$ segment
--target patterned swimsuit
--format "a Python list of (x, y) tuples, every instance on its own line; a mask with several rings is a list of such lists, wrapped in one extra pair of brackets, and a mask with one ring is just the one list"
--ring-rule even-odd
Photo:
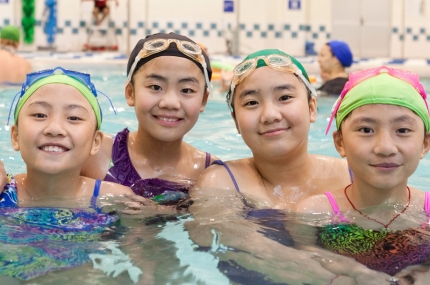
[(103, 235), (107, 228), (116, 224), (119, 218), (115, 213), (104, 213), (96, 205), (100, 184), (100, 179), (96, 182), (90, 208), (85, 209), (77, 208), (26, 208), (17, 206), (17, 190), (16, 183), (12, 176), (8, 176), (9, 181), (0, 196), (0, 274), (24, 280), (28, 280), (45, 274), (52, 271), (76, 267), (91, 262), (89, 254), (105, 254), (109, 252), (102, 243)]
[[(332, 224), (319, 228), (317, 236), (317, 243), (324, 248), (328, 249), (336, 253), (353, 258), (357, 261), (374, 270), (381, 271), (390, 275), (394, 275), (408, 266), (413, 265), (421, 264), (427, 261), (430, 257), (430, 228), (427, 224), (423, 224), (420, 229), (414, 229), (391, 231), (385, 230), (380, 231), (364, 229), (346, 219), (339, 210), (336, 202), (330, 192), (325, 192), (328, 198), (335, 214), (341, 223), (336, 224)], [(424, 210), (429, 218), (430, 214), (430, 192), (425, 192), (425, 205)]]

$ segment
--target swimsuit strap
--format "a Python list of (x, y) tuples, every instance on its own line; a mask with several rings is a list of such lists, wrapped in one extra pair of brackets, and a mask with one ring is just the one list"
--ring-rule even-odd
[(325, 192), (324, 194), (326, 195), (336, 216), (338, 217), (341, 222), (349, 222), (349, 220), (345, 218), (345, 217), (340, 211), (338, 205), (336, 201), (331, 193), (332, 192)]
[(424, 209), (425, 213), (426, 213), (429, 224), (430, 224), (430, 192), (425, 192), (425, 196)]
[(92, 208), (96, 208), (97, 197), (99, 196), (101, 183), (102, 181), (98, 179), (95, 182), (95, 184), (92, 198), (91, 199), (91, 206)]
[(243, 195), (239, 189), (238, 185), (234, 176), (227, 164), (225, 163), (221, 160), (216, 160), (212, 162), (212, 164), (223, 165), (229, 174), (232, 180), (236, 190), (240, 196), (240, 197), (242, 201), (245, 205), (246, 206), (252, 208), (252, 206), (248, 203), (246, 199)]
[(210, 153), (206, 152), (205, 168), (205, 169), (209, 167), (211, 165), (210, 163), (211, 157)]
[(351, 181), (351, 183), (354, 181), (353, 174), (348, 164), (348, 169)]

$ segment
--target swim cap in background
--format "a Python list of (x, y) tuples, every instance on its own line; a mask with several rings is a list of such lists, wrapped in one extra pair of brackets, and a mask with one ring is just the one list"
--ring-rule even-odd
[[(261, 56), (268, 56), (273, 54), (277, 54), (281, 55), (288, 56), (297, 67), (301, 70), (303, 75), (308, 81), (310, 84), (310, 81), (307, 73), (305, 69), (301, 63), (296, 59), (292, 56), (280, 50), (276, 49), (265, 49), (253, 53), (247, 56), (243, 61)], [(266, 64), (264, 60), (263, 59), (259, 59), (257, 64), (256, 69), (260, 67), (266, 66)]]
[(333, 40), (327, 43), (330, 47), (333, 54), (339, 61), (344, 67), (350, 67), (352, 64), (353, 60), (353, 56), (351, 51), (347, 43), (344, 42), (339, 40)]
[(0, 34), (0, 39), (5, 39), (10, 40), (15, 42), (19, 42), (20, 40), (20, 33), (19, 28), (18, 28), (14, 26), (5, 26), (1, 29)]
[(69, 85), (76, 88), (86, 98), (90, 104), (95, 114), (97, 122), (97, 129), (100, 129), (102, 121), (100, 107), (97, 99), (90, 89), (83, 84), (79, 81), (69, 76), (62, 74), (53, 74), (55, 75), (48, 76), (42, 79), (38, 80), (28, 88), (24, 94), (19, 100), (16, 106), (14, 115), (15, 123), (17, 125), (18, 117), (19, 113), (25, 103), (28, 99), (36, 90), (45, 85), (50, 84), (54, 84), (56, 83)]
[[(188, 41), (197, 44), (192, 40), (188, 37), (173, 33), (165, 34), (167, 33), (156, 33), (158, 34), (149, 35), (144, 39), (139, 40), (139, 41), (134, 48), (131, 53), (128, 60), (127, 67), (127, 77), (134, 62), (136, 57), (142, 49), (145, 43), (145, 42), (156, 39), (175, 39), (183, 41)], [(163, 51), (155, 53), (147, 57), (140, 59), (134, 70), (135, 73), (142, 65), (157, 57), (164, 56), (175, 56), (185, 58), (190, 60), (196, 64), (202, 71), (204, 74), (203, 67), (199, 62), (194, 60), (183, 53), (177, 48), (176, 43), (171, 43), (167, 49)], [(206, 69), (210, 80), (212, 76), (212, 72), (210, 64), (210, 60), (204, 51), (203, 54), (207, 67)]]
[(343, 99), (336, 116), (336, 125), (338, 130), (344, 118), (355, 109), (362, 106), (372, 104), (383, 104), (400, 106), (410, 109), (420, 117), (424, 123), (426, 132), (430, 132), (430, 123), (429, 114), (423, 98), (412, 85), (401, 79), (392, 76), (386, 73), (382, 73), (378, 75), (367, 79), (359, 83), (350, 90)]

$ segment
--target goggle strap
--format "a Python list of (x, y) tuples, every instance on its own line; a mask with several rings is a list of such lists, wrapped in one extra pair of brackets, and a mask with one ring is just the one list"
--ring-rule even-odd
[(202, 62), (203, 71), (205, 79), (207, 86), (208, 89), (210, 94), (212, 94), (213, 88), (213, 87), (209, 79), (208, 73), (207, 70), (207, 65), (205, 60), (203, 57), (203, 64)]
[(11, 103), (8, 115), (7, 126), (9, 126), (10, 119), (13, 106), (14, 106), (14, 101), (15, 103), (16, 97), (22, 92), (19, 92), (14, 95), (12, 103)]
[(139, 52), (137, 56), (136, 56), (132, 66), (131, 67), (129, 71), (128, 77), (127, 78), (126, 85), (130, 82), (133, 74), (138, 62), (140, 59), (140, 54)]
[(112, 101), (111, 100), (106, 94), (101, 91), (97, 90), (97, 92), (105, 96), (108, 100), (109, 101), (112, 108), (115, 114), (116, 116), (117, 114), (115, 108), (113, 105)]

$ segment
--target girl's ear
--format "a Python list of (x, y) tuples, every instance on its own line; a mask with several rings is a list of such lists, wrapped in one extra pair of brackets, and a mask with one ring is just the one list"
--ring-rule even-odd
[(209, 94), (209, 90), (207, 88), (203, 96), (202, 104), (200, 108), (200, 112), (203, 112), (207, 103)]
[(135, 102), (134, 93), (133, 87), (131, 82), (129, 82), (125, 88), (125, 95), (127, 104), (131, 107), (134, 106)]
[(92, 147), (90, 153), (90, 155), (94, 155), (98, 153), (101, 147), (103, 138), (103, 133), (99, 130), (97, 130), (94, 136)]
[(231, 115), (235, 123), (236, 128), (238, 132), (238, 134), (241, 134), (237, 121), (234, 110), (232, 113), (231, 111)]
[(333, 138), (335, 147), (341, 157), (346, 157), (345, 149), (343, 145), (343, 140), (342, 133), (338, 130), (337, 130), (333, 132)]
[(311, 100), (309, 102), (310, 121), (311, 122), (315, 122), (317, 114), (317, 101), (315, 97), (313, 96), (311, 96)]
[(11, 128), (11, 142), (12, 146), (15, 151), (19, 151), (20, 149), (19, 143), (18, 140), (18, 127), (17, 125), (13, 125)]
[(427, 132), (425, 135), (423, 144), (423, 148), (421, 153), (421, 157), (420, 157), (421, 159), (424, 158), (429, 151), (430, 149), (430, 132)]

